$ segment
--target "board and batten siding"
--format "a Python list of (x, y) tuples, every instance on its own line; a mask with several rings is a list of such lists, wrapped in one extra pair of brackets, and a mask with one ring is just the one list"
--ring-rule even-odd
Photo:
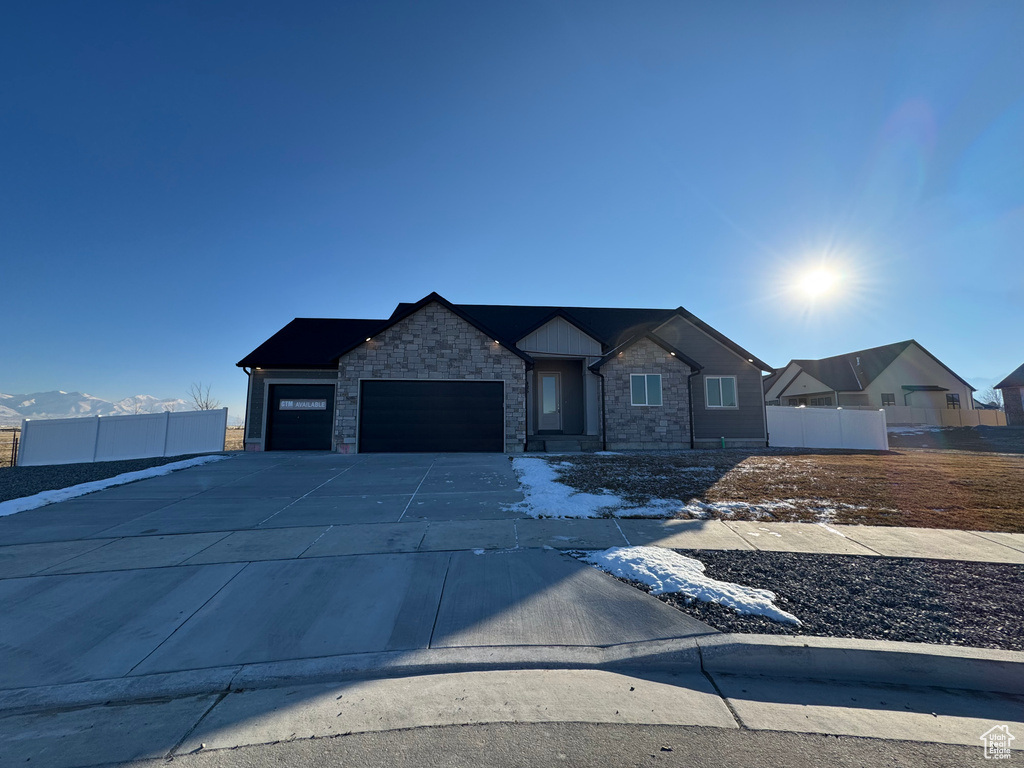
[[(744, 445), (763, 444), (766, 433), (764, 394), (760, 369), (677, 314), (653, 331), (656, 335), (700, 364), (703, 368), (692, 380), (693, 425), (695, 442), (704, 441), (710, 445), (712, 441), (743, 441)], [(709, 376), (736, 376), (738, 408), (706, 408), (705, 378)]]
[[(584, 425), (582, 430), (584, 434), (596, 436), (600, 434), (600, 379), (588, 369), (589, 365), (599, 360), (603, 353), (601, 343), (560, 316), (556, 317), (525, 336), (515, 345), (521, 350), (535, 356), (538, 365), (542, 365), (544, 356), (582, 358), (583, 372)], [(528, 431), (533, 435), (536, 431), (536, 421), (534, 396), (531, 376), (528, 398)]]
[(520, 340), (516, 345), (521, 350), (528, 353), (534, 352), (556, 354), (600, 357), (602, 353), (601, 344), (561, 317), (556, 317)]

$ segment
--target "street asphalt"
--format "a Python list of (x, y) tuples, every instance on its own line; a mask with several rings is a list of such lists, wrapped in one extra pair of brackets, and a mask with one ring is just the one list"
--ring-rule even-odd
[[(0, 519), (0, 763), (69, 766), (175, 755), (299, 738), (459, 724), (566, 721), (802, 731), (979, 745), (977, 729), (1003, 723), (1024, 734), (1022, 654), (983, 652), (895, 655), (883, 644), (838, 649), (821, 644), (744, 646), (651, 597), (559, 552), (641, 544), (681, 548), (753, 548), (1024, 562), (1024, 537), (951, 531), (700, 521), (533, 519), (511, 507), (524, 498), (506, 455), (362, 455), (250, 453)], [(811, 682), (766, 683), (751, 675), (798, 673), (801, 666), (830, 677), (815, 659), (837, 660), (854, 671), (841, 685), (868, 685), (850, 704)], [(871, 678), (870, 669), (897, 670), (913, 657), (915, 676)], [(917, 689), (951, 681), (974, 692)], [(899, 695), (876, 688), (881, 679), (903, 686)], [(751, 671), (749, 658), (764, 659), (763, 667)]]

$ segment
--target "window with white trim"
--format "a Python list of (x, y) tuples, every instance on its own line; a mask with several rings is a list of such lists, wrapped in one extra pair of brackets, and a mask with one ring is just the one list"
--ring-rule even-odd
[(706, 408), (733, 408), (738, 407), (736, 382), (736, 376), (709, 376), (705, 378), (706, 398)]
[(663, 405), (661, 374), (630, 374), (631, 404), (635, 406), (659, 406)]
[(895, 406), (896, 403), (895, 398), (895, 393), (881, 393), (881, 401), (883, 406)]

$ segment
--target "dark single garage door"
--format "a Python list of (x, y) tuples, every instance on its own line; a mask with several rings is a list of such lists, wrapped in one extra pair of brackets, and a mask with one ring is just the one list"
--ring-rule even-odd
[(362, 382), (360, 402), (359, 452), (504, 452), (504, 386), (502, 381), (469, 381), (384, 380)]
[(269, 403), (266, 439), (266, 450), (331, 450), (335, 387), (331, 385), (270, 385), (269, 390)]

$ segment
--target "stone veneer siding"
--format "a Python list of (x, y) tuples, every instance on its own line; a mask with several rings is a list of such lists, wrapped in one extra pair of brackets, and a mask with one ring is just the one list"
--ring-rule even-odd
[(434, 379), (505, 380), (505, 452), (523, 452), (526, 438), (525, 408), (526, 362), (436, 301), (432, 302), (345, 355), (339, 361), (335, 432), (336, 444), (340, 452), (357, 452), (357, 434), (359, 385), (360, 379)]
[(1001, 390), (1003, 395), (1004, 407), (1007, 426), (1024, 426), (1024, 388), (1020, 387), (1006, 387)]
[[(604, 376), (606, 435), (606, 442), (608, 450), (673, 450), (690, 448), (689, 401), (687, 379), (691, 371), (690, 367), (648, 339), (641, 339), (605, 364), (600, 370)], [(630, 374), (661, 374), (663, 406), (632, 406), (631, 401)]]

